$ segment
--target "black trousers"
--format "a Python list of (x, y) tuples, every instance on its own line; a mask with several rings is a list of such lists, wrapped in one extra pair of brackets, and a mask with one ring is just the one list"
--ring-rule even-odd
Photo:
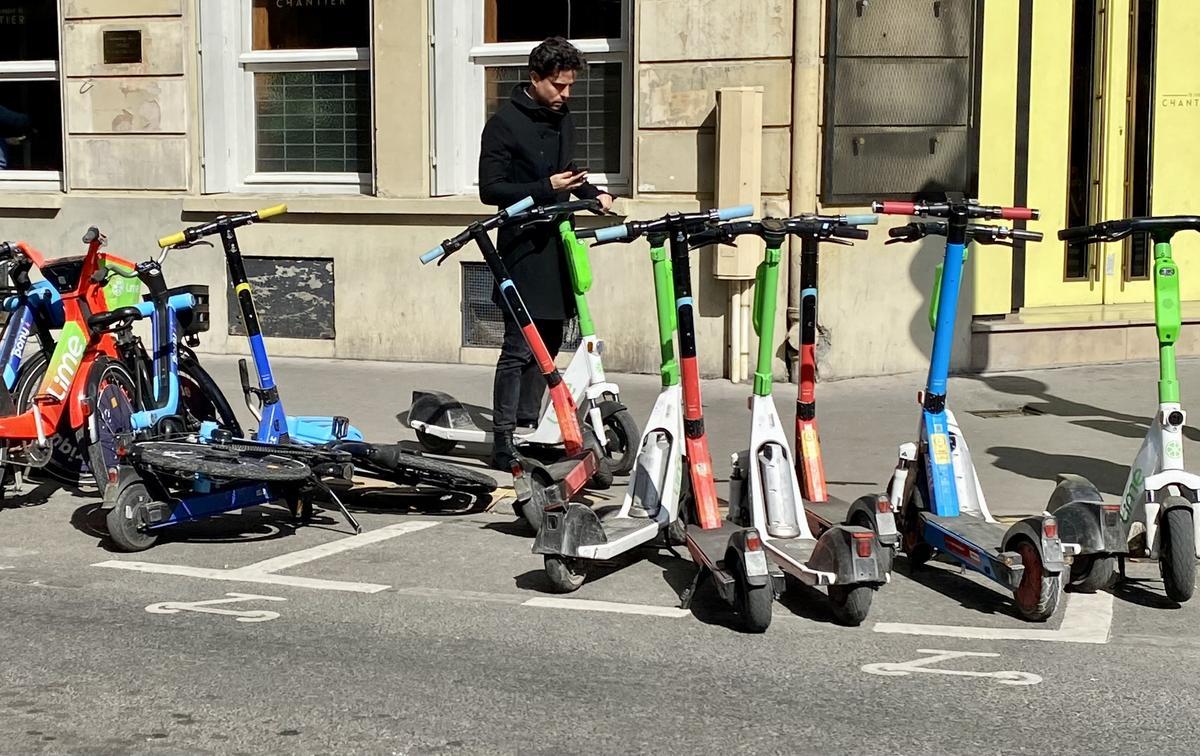
[[(493, 426), (496, 433), (511, 433), (518, 423), (525, 425), (535, 425), (540, 417), (542, 399), (546, 389), (545, 380), (518, 324), (504, 311), (504, 337), (495, 372), (493, 403)], [(535, 319), (534, 322), (552, 358), (556, 357), (562, 344), (564, 321), (559, 319)]]

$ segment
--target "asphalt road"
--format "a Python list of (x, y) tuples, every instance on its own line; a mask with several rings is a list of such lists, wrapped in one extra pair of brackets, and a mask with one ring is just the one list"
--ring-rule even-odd
[[(487, 512), (487, 502), (374, 492), (349, 499), (366, 532), (354, 540), (337, 513), (322, 511), (313, 526), (296, 528), (280, 508), (257, 508), (179, 529), (171, 539), (140, 555), (109, 551), (93, 493), (46, 486), (10, 498), (0, 512), (0, 750), (5, 753), (922, 753), (1194, 753), (1200, 722), (1193, 691), (1200, 662), (1200, 605), (1168, 602), (1153, 564), (1130, 564), (1130, 580), (1111, 593), (1071, 597), (1048, 624), (1033, 626), (1017, 618), (1008, 599), (977, 578), (938, 564), (914, 572), (902, 561), (859, 629), (833, 625), (823, 595), (798, 588), (776, 603), (774, 624), (760, 637), (737, 632), (730, 612), (706, 589), (685, 612), (678, 601), (694, 574), (686, 554), (651, 548), (603, 567), (574, 595), (549, 594), (530, 536), (502, 505)], [(1137, 436), (1096, 422), (1136, 424), (1135, 389), (1094, 370), (1027, 374), (1005, 392), (977, 381), (957, 384), (964, 409), (1049, 404), (1055, 411), (993, 419), (963, 416), (984, 480), (1000, 514), (1034, 511), (1051, 486), (1042, 473), (1023, 474), (996, 448), (1060, 449), (1118, 471), (1136, 452)], [(912, 377), (832, 384), (824, 394), (824, 437), (840, 492), (847, 496), (883, 482), (895, 444), (912, 432)], [(275, 372), (319, 384), (323, 365), (282, 361)], [(725, 429), (744, 415), (713, 407), (714, 444), (736, 445)], [(632, 376), (632, 404), (648, 404), (654, 382)], [(715, 384), (705, 390), (715, 406), (746, 389)], [(1089, 384), (1087, 402), (1046, 399), (1069, 394), (1071, 380)], [(860, 445), (873, 467), (868, 476), (844, 460)], [(373, 386), (370, 371), (385, 369), (360, 365), (355, 385)], [(468, 370), (466, 391), (483, 392), (487, 382)], [(411, 376), (400, 379), (397, 403), (405, 404)], [(231, 363), (217, 362), (223, 381), (236, 375)]]

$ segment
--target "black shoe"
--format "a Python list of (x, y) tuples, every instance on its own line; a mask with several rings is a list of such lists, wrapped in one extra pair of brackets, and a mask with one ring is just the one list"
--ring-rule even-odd
[(511, 472), (514, 465), (520, 461), (519, 453), (514, 443), (512, 432), (494, 434), (493, 450), (490, 462), (491, 467), (496, 470), (506, 472)]

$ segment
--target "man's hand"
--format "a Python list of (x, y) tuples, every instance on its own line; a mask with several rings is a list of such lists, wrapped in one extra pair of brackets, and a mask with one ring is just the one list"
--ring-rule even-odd
[(607, 193), (600, 193), (597, 197), (603, 211), (607, 212), (611, 211), (614, 201), (613, 196)]
[(572, 172), (570, 171), (565, 171), (560, 173), (554, 174), (549, 177), (552, 188), (555, 192), (569, 191), (579, 187), (587, 180), (587, 171)]

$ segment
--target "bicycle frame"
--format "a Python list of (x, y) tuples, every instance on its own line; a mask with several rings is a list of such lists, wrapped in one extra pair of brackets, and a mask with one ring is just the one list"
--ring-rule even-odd
[(90, 410), (81, 399), (92, 364), (100, 354), (116, 356), (115, 343), (111, 334), (91, 334), (86, 321), (91, 314), (134, 305), (140, 297), (140, 283), (131, 287), (120, 279), (106, 280), (96, 275), (102, 264), (116, 268), (133, 269), (133, 263), (102, 252), (105, 241), (101, 234), (88, 232), (88, 252), (81, 258), (65, 258), (48, 262), (41, 253), (22, 242), (15, 246), (28, 261), (43, 271), (52, 273), (63, 267), (61, 282), (65, 285), (74, 275), (74, 267), (78, 262), (78, 276), (71, 291), (60, 291), (63, 314), (62, 330), (49, 361), (46, 372), (34, 395), (33, 407), (26, 413), (0, 418), (0, 440), (10, 447), (35, 441), (44, 448), (65, 416), (71, 428), (80, 428), (86, 421)]

